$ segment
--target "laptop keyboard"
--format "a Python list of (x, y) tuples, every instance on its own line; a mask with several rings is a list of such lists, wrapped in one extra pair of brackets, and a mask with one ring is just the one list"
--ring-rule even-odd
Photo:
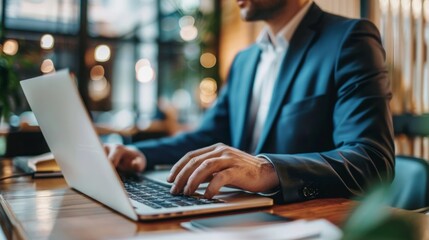
[(170, 194), (170, 188), (160, 183), (147, 179), (137, 182), (129, 178), (123, 179), (125, 189), (128, 193), (130, 198), (136, 201), (144, 204), (155, 209), (168, 208), (199, 205), (211, 204), (218, 203), (223, 203), (223, 201), (218, 199), (205, 199), (200, 196), (196, 196), (174, 195)]

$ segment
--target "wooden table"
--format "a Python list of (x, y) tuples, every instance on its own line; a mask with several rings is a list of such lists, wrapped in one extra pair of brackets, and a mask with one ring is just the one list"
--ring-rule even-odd
[[(40, 179), (33, 180), (29, 177), (22, 177), (15, 179), (11, 179), (0, 182), (0, 189), (4, 206), (0, 215), (3, 229), (7, 238), (54, 239), (74, 239), (127, 238), (148, 232), (171, 231), (184, 231), (179, 224), (196, 218), (207, 217), (207, 215), (167, 220), (147, 222), (134, 222), (118, 214), (96, 202), (70, 189), (62, 178)], [(299, 203), (274, 206), (270, 208), (257, 209), (298, 219), (311, 219), (324, 218), (339, 226), (345, 221), (348, 214), (356, 206), (357, 202), (345, 199), (320, 199)], [(1, 160), (0, 165), (0, 176), (9, 176), (15, 172), (10, 160)], [(429, 236), (427, 229), (422, 227), (423, 231)], [(429, 220), (422, 220), (428, 227)], [(230, 212), (216, 215), (232, 214)], [(419, 218), (425, 215), (416, 214)]]

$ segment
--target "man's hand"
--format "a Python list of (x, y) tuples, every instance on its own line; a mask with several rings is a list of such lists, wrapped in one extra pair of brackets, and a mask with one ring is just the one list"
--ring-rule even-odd
[(187, 195), (193, 194), (201, 183), (209, 181), (210, 182), (204, 195), (205, 198), (211, 198), (218, 193), (221, 187), (227, 185), (237, 187), (247, 191), (258, 192), (264, 192), (273, 189), (279, 185), (278, 177), (272, 164), (266, 159), (253, 156), (234, 148), (219, 143), (214, 145), (194, 151), (190, 152), (180, 159), (173, 167), (167, 180), (168, 182), (175, 183), (171, 190), (171, 194), (178, 194), (182, 192)]
[(146, 166), (146, 159), (142, 153), (136, 149), (135, 149), (121, 145), (114, 144), (114, 145), (109, 144), (104, 146), (107, 154), (108, 158), (118, 170), (132, 172), (130, 171), (140, 172), (144, 170)]

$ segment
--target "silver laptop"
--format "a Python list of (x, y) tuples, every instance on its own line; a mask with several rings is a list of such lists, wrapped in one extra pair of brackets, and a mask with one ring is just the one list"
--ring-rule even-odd
[(219, 194), (212, 200), (204, 199), (198, 196), (174, 196), (169, 194), (169, 186), (154, 180), (146, 178), (144, 173), (138, 176), (123, 177), (118, 174), (112, 163), (108, 160), (102, 145), (80, 97), (75, 83), (71, 78), (67, 69), (55, 73), (21, 81), (21, 85), (31, 108), (35, 115), (42, 132), (62, 171), (66, 181), (69, 186), (134, 220), (147, 220), (168, 218), (207, 213), (258, 207), (270, 206), (274, 203), (272, 199), (243, 192), (227, 192)]

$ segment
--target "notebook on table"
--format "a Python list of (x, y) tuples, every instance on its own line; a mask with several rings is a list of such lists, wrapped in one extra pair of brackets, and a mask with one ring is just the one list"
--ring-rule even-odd
[(169, 194), (169, 186), (146, 178), (144, 174), (134, 177), (126, 177), (121, 179), (112, 163), (108, 159), (88, 114), (79, 95), (76, 84), (71, 78), (67, 70), (63, 70), (52, 74), (21, 81), (21, 85), (31, 108), (34, 113), (49, 147), (61, 169), (65, 179), (69, 186), (120, 213), (134, 220), (143, 220), (160, 219), (215, 212), (269, 206), (273, 205), (273, 199), (243, 192), (231, 192), (219, 195), (210, 200), (204, 199), (200, 196), (174, 196)]

